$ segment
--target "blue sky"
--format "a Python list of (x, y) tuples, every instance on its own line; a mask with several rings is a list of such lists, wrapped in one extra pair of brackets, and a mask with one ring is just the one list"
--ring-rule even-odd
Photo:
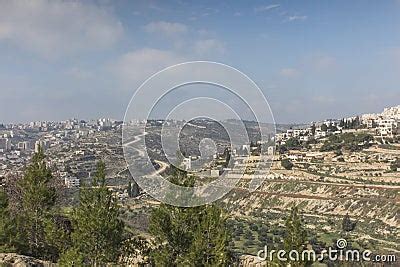
[(84, 118), (111, 117), (121, 120), (128, 103), (135, 90), (148, 76), (170, 65), (191, 60), (208, 60), (221, 62), (232, 66), (244, 72), (260, 86), (269, 102), (277, 122), (307, 122), (326, 118), (349, 116), (355, 114), (381, 111), (383, 107), (400, 104), (400, 1), (176, 1), (44, 1), (14, 1), (0, 0), (0, 122), (18, 122), (37, 120), (61, 120), (73, 117)]

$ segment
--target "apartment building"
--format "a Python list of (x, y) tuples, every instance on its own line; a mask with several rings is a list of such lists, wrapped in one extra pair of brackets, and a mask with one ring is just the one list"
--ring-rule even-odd
[(398, 120), (391, 118), (388, 119), (384, 118), (380, 118), (382, 119), (378, 119), (377, 124), (378, 125), (377, 132), (380, 136), (385, 137), (392, 138), (399, 134), (400, 134), (400, 132), (399, 125), (400, 127), (399, 120)]

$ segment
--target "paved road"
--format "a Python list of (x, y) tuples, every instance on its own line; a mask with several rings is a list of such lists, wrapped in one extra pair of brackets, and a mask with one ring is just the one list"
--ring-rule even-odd
[[(145, 150), (144, 149), (146, 148), (141, 149), (131, 145), (137, 143), (142, 140), (143, 136), (147, 135), (149, 133), (145, 132), (144, 133), (134, 136), (134, 140), (128, 142), (123, 144), (123, 146), (127, 147), (128, 146), (134, 149), (138, 152), (138, 158), (142, 158), (146, 156)], [(169, 164), (162, 161), (156, 160), (154, 161), (161, 166), (160, 167), (160, 168), (152, 173), (149, 176), (158, 175), (164, 172), (169, 165)], [(118, 172), (118, 175), (127, 170), (129, 168), (125, 168), (125, 169)]]

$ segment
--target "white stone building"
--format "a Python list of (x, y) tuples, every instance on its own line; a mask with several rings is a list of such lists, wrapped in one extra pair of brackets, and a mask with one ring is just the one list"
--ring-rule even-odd
[(78, 178), (72, 177), (65, 177), (64, 182), (65, 182), (65, 186), (68, 188), (76, 188), (80, 186), (80, 180)]
[(400, 133), (399, 124), (399, 120), (392, 118), (387, 119), (385, 118), (380, 118), (382, 119), (378, 119), (377, 123), (378, 127), (378, 133), (381, 137), (385, 137), (392, 138)]

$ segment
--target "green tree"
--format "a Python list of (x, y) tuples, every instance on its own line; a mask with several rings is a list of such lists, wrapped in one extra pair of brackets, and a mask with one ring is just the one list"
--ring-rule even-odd
[(84, 255), (80, 252), (78, 248), (74, 247), (71, 247), (62, 254), (58, 262), (59, 265), (62, 266), (68, 266), (81, 267), (86, 266), (85, 263), (85, 259)]
[(10, 252), (14, 251), (13, 244), (13, 232), (15, 232), (13, 226), (8, 207), (8, 198), (5, 192), (0, 187), (0, 252)]
[(332, 132), (338, 131), (338, 130), (337, 126), (336, 126), (332, 124), (329, 125), (329, 130)]
[(288, 159), (286, 158), (281, 161), (281, 166), (287, 170), (291, 170), (294, 166), (294, 164)]
[(127, 192), (129, 197), (132, 197), (132, 183), (130, 182), (128, 183)]
[(130, 181), (129, 180), (127, 190), (129, 198), (130, 197), (135, 197), (139, 195), (140, 191), (140, 189), (137, 183), (133, 180), (134, 181)]
[(350, 133), (344, 133), (337, 135), (333, 135), (328, 138), (321, 147), (320, 150), (322, 152), (338, 150), (342, 149), (348, 150), (353, 152), (362, 150), (362, 149), (370, 147), (373, 140), (374, 139), (372, 135), (363, 133), (358, 134)]
[(155, 242), (160, 246), (152, 252), (152, 258), (156, 266), (175, 266), (184, 264), (185, 258), (189, 251), (189, 248), (193, 240), (193, 230), (196, 225), (193, 219), (197, 212), (198, 208), (182, 208), (161, 204), (159, 208), (155, 209), (152, 214), (150, 220), (150, 232), (155, 238)]
[(53, 177), (51, 171), (47, 166), (42, 148), (39, 148), (39, 151), (33, 155), (32, 160), (25, 173), (23, 178), (19, 181), (17, 185), (21, 193), (20, 202), (20, 209), (17, 220), (18, 230), (24, 239), (19, 249), (21, 253), (30, 255), (41, 258), (47, 258), (50, 256), (46, 253), (49, 249), (46, 239), (45, 225), (51, 217), (52, 209), (54, 207), (56, 199), (56, 192), (54, 187), (52, 184)]
[(299, 140), (300, 139), (296, 138), (293, 137), (289, 139), (285, 142), (285, 146), (289, 149), (300, 149), (301, 147), (301, 145)]
[[(286, 218), (285, 226), (284, 249), (288, 252), (292, 250), (296, 250), (301, 256), (301, 252), (304, 250), (306, 241), (306, 232), (303, 227), (301, 219), (299, 215), (299, 211), (297, 206), (293, 206), (287, 219)], [(295, 261), (291, 263), (293, 267), (294, 266), (303, 266), (305, 263)]]
[(315, 135), (316, 129), (316, 127), (314, 123), (313, 123), (311, 127), (311, 131), (312, 135)]
[(393, 161), (390, 165), (390, 170), (393, 171), (397, 171), (398, 168), (400, 168), (400, 158), (396, 158), (395, 161)]
[(181, 166), (181, 164), (182, 164), (185, 157), (181, 152), (182, 151), (178, 150), (176, 152), (176, 159), (175, 166)]
[(57, 214), (53, 214), (48, 220), (47, 218), (44, 225), (45, 229), (45, 238), (47, 246), (47, 253), (52, 261), (58, 261), (60, 254), (67, 250), (71, 245), (71, 236), (72, 228), (71, 221), (67, 217)]
[(278, 145), (277, 148), (277, 152), (278, 150), (280, 154), (285, 154), (288, 150), (286, 146), (284, 145)]
[(348, 214), (346, 214), (343, 219), (342, 224), (342, 230), (346, 232), (349, 232), (354, 230), (356, 225), (356, 222), (351, 221), (351, 220)]
[[(185, 207), (178, 207), (165, 204), (162, 204), (154, 210), (151, 216), (149, 231), (153, 235), (158, 246), (151, 254), (152, 260), (156, 266), (190, 266), (196, 263), (196, 266), (228, 266), (230, 258), (228, 248), (229, 236), (226, 223), (226, 218), (218, 207), (210, 205), (189, 208)], [(179, 170), (175, 170), (170, 182), (184, 186), (194, 186), (194, 178), (187, 176), (185, 172)]]
[(228, 252), (229, 235), (226, 224), (226, 216), (224, 216), (220, 208), (211, 205), (200, 208), (201, 210), (197, 217), (197, 224), (193, 236), (193, 240), (186, 258), (186, 264), (196, 263), (197, 266), (227, 266), (230, 260), (229, 250)]
[(64, 263), (76, 259), (80, 262), (84, 259), (85, 264), (96, 265), (103, 265), (101, 264), (116, 262), (120, 254), (120, 250), (123, 240), (123, 235), (124, 223), (119, 219), (120, 209), (116, 200), (105, 185), (105, 163), (99, 162), (97, 166), (97, 171), (92, 183), (92, 187), (82, 187), (80, 193), (80, 204), (74, 209), (72, 217), (72, 225), (74, 230), (72, 234), (72, 247), (62, 255), (61, 259)]
[(225, 149), (223, 153), (223, 157), (225, 158), (225, 162), (223, 163), (223, 167), (227, 168), (228, 166), (229, 168), (229, 163), (231, 158), (231, 154), (230, 149), (226, 148)]

